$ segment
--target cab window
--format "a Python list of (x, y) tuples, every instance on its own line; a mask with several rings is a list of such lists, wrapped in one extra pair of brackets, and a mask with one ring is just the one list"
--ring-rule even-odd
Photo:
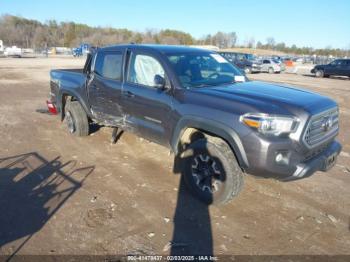
[(122, 53), (116, 52), (99, 52), (97, 55), (94, 69), (95, 73), (103, 77), (111, 79), (120, 81), (122, 76), (122, 63), (123, 58)]
[(128, 76), (127, 81), (131, 83), (152, 87), (156, 86), (154, 81), (156, 74), (164, 78), (165, 78), (165, 72), (162, 66), (158, 60), (152, 56), (140, 54), (133, 54), (129, 65)]

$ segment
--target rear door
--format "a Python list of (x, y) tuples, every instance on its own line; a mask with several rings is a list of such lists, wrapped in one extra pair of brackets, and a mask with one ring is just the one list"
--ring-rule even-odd
[(123, 113), (121, 107), (122, 76), (123, 60), (123, 53), (121, 49), (116, 51), (99, 51), (94, 60), (92, 71), (88, 76), (87, 85), (89, 102), (93, 116), (100, 121), (107, 125), (117, 125), (122, 121)]
[[(166, 140), (167, 134), (165, 133), (170, 132), (169, 119), (172, 108), (173, 100), (172, 92), (164, 65), (156, 54), (150, 54), (146, 52), (134, 51), (129, 53), (129, 59), (128, 68), (122, 91), (123, 96), (122, 101), (126, 125), (141, 136), (161, 144), (167, 145), (169, 141)], [(155, 87), (154, 79), (157, 74), (166, 80), (167, 89)]]

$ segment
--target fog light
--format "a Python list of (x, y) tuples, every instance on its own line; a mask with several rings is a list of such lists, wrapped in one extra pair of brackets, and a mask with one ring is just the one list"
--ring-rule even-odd
[(277, 164), (288, 165), (289, 161), (289, 153), (287, 152), (277, 152), (276, 155), (275, 160)]

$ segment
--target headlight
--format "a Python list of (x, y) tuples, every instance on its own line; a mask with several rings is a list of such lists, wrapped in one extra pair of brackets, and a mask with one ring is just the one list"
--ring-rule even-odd
[(299, 122), (297, 118), (287, 116), (271, 115), (260, 113), (248, 113), (241, 116), (240, 119), (241, 122), (263, 134), (268, 134), (278, 136), (282, 134), (288, 134), (296, 131)]

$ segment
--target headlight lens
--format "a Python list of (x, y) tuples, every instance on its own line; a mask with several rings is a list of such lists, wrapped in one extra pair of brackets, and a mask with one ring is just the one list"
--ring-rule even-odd
[(284, 134), (288, 134), (296, 131), (299, 121), (295, 118), (287, 116), (271, 115), (259, 113), (249, 113), (241, 116), (240, 119), (241, 122), (263, 134), (273, 135), (278, 136)]

